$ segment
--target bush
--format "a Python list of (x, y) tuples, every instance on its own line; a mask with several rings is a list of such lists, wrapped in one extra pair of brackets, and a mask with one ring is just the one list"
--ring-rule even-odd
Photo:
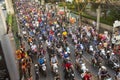
[(18, 34), (18, 30), (17, 21), (15, 16), (13, 16), (13, 22), (12, 29), (14, 36), (16, 44), (16, 48), (19, 48), (20, 44), (17, 34)]
[(12, 15), (11, 14), (7, 14), (7, 17), (6, 21), (7, 19), (7, 24), (10, 26), (12, 26)]
[(9, 28), (10, 26), (14, 36), (14, 38), (16, 45), (17, 50), (18, 49), (20, 44), (18, 37), (16, 35), (18, 32), (18, 28), (16, 18), (14, 15), (8, 14), (7, 17), (6, 21), (9, 26)]

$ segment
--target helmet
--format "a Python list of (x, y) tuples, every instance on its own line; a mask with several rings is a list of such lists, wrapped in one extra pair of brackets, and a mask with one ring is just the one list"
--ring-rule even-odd
[(99, 43), (100, 46), (102, 43)]
[(68, 54), (66, 51), (65, 54)]
[(110, 51), (107, 51), (107, 53), (110, 53)]
[(105, 66), (101, 66), (101, 68), (106, 70), (106, 67)]
[(114, 55), (114, 53), (110, 54), (113, 55)]
[(37, 64), (33, 65), (36, 67), (39, 65)]

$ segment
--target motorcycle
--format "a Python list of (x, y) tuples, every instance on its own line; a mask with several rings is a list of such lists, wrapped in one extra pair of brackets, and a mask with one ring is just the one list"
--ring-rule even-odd
[(87, 68), (84, 62), (83, 64), (82, 62), (80, 70), (81, 72), (80, 71), (81, 78), (83, 78), (83, 74), (87, 71), (89, 70)]
[(65, 52), (61, 54), (63, 55), (62, 56), (63, 60), (70, 60), (70, 56), (69, 53)]
[(47, 76), (46, 70), (47, 68), (46, 69), (46, 64), (42, 64), (40, 68), (40, 70), (41, 70), (43, 75), (46, 76)]
[[(80, 74), (84, 73), (87, 68), (86, 67), (85, 63), (83, 62), (84, 61), (80, 59), (79, 62), (76, 62), (76, 67), (75, 65), (76, 68)], [(77, 60), (76, 59), (76, 61), (77, 61)]]
[(52, 66), (52, 71), (55, 76), (59, 74), (58, 65), (57, 63), (53, 63)]
[(42, 36), (39, 36), (38, 38), (39, 42), (43, 42), (43, 40)]
[(71, 51), (70, 53), (70, 48), (68, 47), (67, 46), (66, 50), (70, 57)]
[(107, 59), (107, 57), (104, 49), (101, 49), (100, 51), (100, 55), (103, 59)]
[(59, 47), (57, 49), (57, 53), (58, 57), (62, 58), (62, 55), (61, 57), (63, 49)]
[(47, 69), (46, 65), (46, 61), (45, 57), (43, 57), (43, 61), (41, 60), (39, 65), (40, 69), (40, 70), (45, 77), (47, 76), (47, 71), (46, 73)]
[(38, 80), (39, 78), (39, 68), (38, 64), (36, 64), (34, 65), (35, 75), (35, 80)]
[(22, 32), (23, 36), (26, 41), (27, 39), (27, 32), (23, 27)]
[(67, 71), (65, 68), (65, 79), (68, 80), (75, 80), (75, 75), (73, 70), (71, 69), (73, 68), (69, 68)]
[(116, 72), (115, 77), (114, 75), (115, 79), (116, 80), (120, 80), (120, 75), (119, 68)]
[(109, 67), (110, 65), (112, 69), (116, 71), (117, 71), (117, 70), (120, 66), (118, 62), (119, 61), (113, 61), (109, 60), (108, 63)]
[(61, 80), (60, 77), (59, 73), (58, 76), (57, 74), (54, 78), (54, 80)]
[(92, 63), (94, 67), (96, 67), (100, 68), (102, 64), (101, 61), (99, 61), (94, 58), (92, 58)]
[(88, 52), (91, 54), (92, 54), (94, 50), (92, 45), (90, 45), (89, 48)]
[(112, 79), (107, 70), (104, 66), (102, 68), (104, 69), (99, 69), (100, 72), (98, 72), (98, 79), (101, 80), (112, 80)]
[(83, 55), (83, 51), (81, 50), (75, 49), (75, 56), (82, 55)]
[(111, 76), (108, 74), (104, 74), (101, 76), (101, 80), (113, 80)]

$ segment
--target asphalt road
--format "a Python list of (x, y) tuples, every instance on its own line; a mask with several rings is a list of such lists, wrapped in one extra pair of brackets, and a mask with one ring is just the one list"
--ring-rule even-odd
[[(89, 70), (93, 75), (94, 76), (94, 80), (97, 80), (97, 77), (96, 79), (98, 72), (98, 68), (97, 67), (93, 67), (93, 64), (92, 66), (91, 61), (92, 55), (91, 55), (86, 52), (84, 52), (83, 55), (83, 57), (85, 60), (86, 65)], [(40, 79), (38, 80), (49, 80), (47, 79), (52, 80), (53, 80), (53, 76), (51, 70), (51, 69), (49, 61), (49, 57), (47, 53), (46, 56), (45, 56), (47, 60), (47, 75), (48, 76), (44, 77), (41, 72), (40, 77)], [(68, 38), (70, 50), (71, 50), (71, 60), (73, 65), (75, 65), (75, 58), (76, 60), (74, 53), (74, 47), (70, 38)], [(64, 80), (64, 75), (62, 63), (62, 58), (61, 60), (58, 56), (59, 66), (59, 70), (61, 79)], [(107, 68), (109, 72), (109, 73), (113, 78), (115, 74), (115, 71), (108, 67), (108, 64), (107, 66), (104, 62), (104, 64)], [(75, 73), (75, 76), (76, 80), (82, 80), (80, 75), (76, 69), (74, 69)], [(33, 66), (32, 69), (32, 73), (34, 78), (35, 78), (34, 67), (34, 65), (31, 66)], [(46, 45), (44, 42), (43, 45), (44, 49), (46, 49)], [(34, 59), (34, 63), (37, 63), (37, 59)]]

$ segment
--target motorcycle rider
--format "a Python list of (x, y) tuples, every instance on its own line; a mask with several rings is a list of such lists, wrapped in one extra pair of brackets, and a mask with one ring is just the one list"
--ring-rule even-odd
[(52, 65), (53, 64), (55, 63), (58, 64), (58, 60), (55, 54), (52, 54), (51, 57), (51, 61), (50, 59), (51, 63), (51, 67)]
[(39, 68), (38, 64), (35, 64), (34, 66), (35, 72), (35, 76), (36, 74), (35, 79), (36, 80), (40, 79), (39, 78)]
[(94, 51), (92, 60), (93, 64), (97, 65), (99, 67), (102, 65), (100, 64), (102, 61), (102, 59), (97, 52)]
[(70, 69), (70, 67), (73, 71), (73, 66), (70, 60), (66, 60), (64, 66), (66, 70)]
[(92, 80), (92, 76), (90, 72), (88, 71), (86, 71), (83, 77), (83, 80)]
[(57, 51), (59, 56), (62, 54), (63, 48), (64, 47), (60, 46), (58, 48), (57, 46)]
[(69, 59), (69, 55), (65, 49), (63, 53), (63, 58), (65, 59)]
[(110, 59), (110, 51), (107, 51), (106, 55), (108, 60)]
[(81, 67), (81, 65), (84, 61), (83, 62), (84, 58), (83, 60), (82, 55), (77, 55), (76, 60), (76, 65), (77, 67)]
[(70, 56), (70, 49), (68, 45), (67, 44), (66, 49), (67, 52)]
[(45, 63), (45, 61), (42, 55), (40, 55), (38, 61), (40, 65), (41, 65)]
[(104, 80), (108, 75), (108, 71), (106, 67), (105, 66), (101, 66), (101, 68), (99, 68), (98, 76), (100, 80)]
[(115, 76), (116, 80), (120, 80), (120, 69), (119, 67), (118, 71), (117, 71)]
[(73, 70), (73, 66), (70, 60), (65, 60), (64, 67), (66, 68), (64, 70), (65, 74), (65, 78), (68, 79), (69, 77), (73, 77), (71, 76), (73, 75), (69, 76), (70, 73), (74, 74), (72, 73), (74, 73)]
[(114, 53), (111, 53), (110, 57), (110, 61), (115, 62), (117, 62), (117, 59)]

